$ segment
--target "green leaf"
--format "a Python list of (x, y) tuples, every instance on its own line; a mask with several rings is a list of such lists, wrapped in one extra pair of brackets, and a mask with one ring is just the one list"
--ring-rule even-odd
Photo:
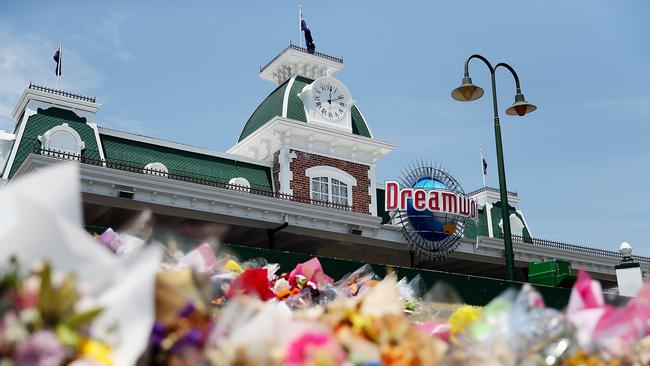
[(69, 346), (76, 348), (80, 343), (83, 339), (80, 333), (69, 327), (62, 324), (58, 324), (55, 329), (55, 334), (64, 345)]
[(56, 300), (54, 291), (52, 287), (51, 274), (51, 268), (46, 261), (38, 274), (40, 278), (40, 284), (39, 297), (37, 303), (37, 307), (43, 318), (47, 324), (51, 324), (55, 323), (55, 318)]
[(83, 312), (74, 314), (65, 319), (65, 320), (60, 324), (73, 329), (77, 329), (82, 326), (86, 325), (103, 312), (103, 308), (95, 308)]

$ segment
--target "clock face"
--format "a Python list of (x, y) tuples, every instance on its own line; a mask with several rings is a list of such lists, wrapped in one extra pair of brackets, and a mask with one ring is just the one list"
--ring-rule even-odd
[(346, 115), (347, 109), (347, 103), (349, 99), (343, 89), (335, 84), (327, 81), (315, 83), (312, 89), (312, 96), (316, 112), (329, 121), (337, 121), (342, 119)]

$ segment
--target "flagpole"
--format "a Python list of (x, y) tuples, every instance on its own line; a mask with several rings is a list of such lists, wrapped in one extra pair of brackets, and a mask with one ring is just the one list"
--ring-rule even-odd
[(302, 19), (302, 7), (303, 6), (299, 5), (299, 15), (298, 20), (299, 38), (299, 44), (302, 49), (302, 27), (301, 23)]
[(61, 71), (60, 73), (61, 68), (60, 66), (62, 62), (62, 43), (60, 43), (59, 50), (59, 61), (57, 62), (56, 83), (56, 88), (58, 91), (59, 87), (59, 82)]
[(482, 172), (483, 186), (485, 189), (486, 185), (486, 170), (484, 164), (485, 158), (484, 160), (483, 150), (481, 149), (480, 148), (481, 166)]

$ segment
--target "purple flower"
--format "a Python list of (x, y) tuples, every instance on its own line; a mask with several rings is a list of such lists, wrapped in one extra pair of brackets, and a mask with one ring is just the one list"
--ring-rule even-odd
[(64, 347), (53, 333), (49, 331), (38, 331), (33, 334), (24, 342), (17, 346), (15, 353), (16, 366), (57, 366), (61, 364), (65, 357), (65, 351)]
[(167, 327), (163, 324), (157, 321), (156, 321), (152, 329), (152, 330), (150, 338), (150, 344), (153, 346), (159, 346), (163, 339), (166, 337), (167, 333)]
[(179, 312), (178, 315), (181, 317), (185, 318), (192, 314), (195, 310), (195, 307), (193, 303), (192, 302), (188, 302)]

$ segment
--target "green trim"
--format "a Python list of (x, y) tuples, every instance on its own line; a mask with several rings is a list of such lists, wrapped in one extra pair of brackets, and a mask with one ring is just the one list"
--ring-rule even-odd
[[(498, 224), (502, 220), (501, 209), (502, 204), (499, 200), (498, 202), (494, 203), (490, 213), (492, 218), (493, 237), (497, 238), (501, 238), (503, 234), (501, 229)], [(521, 214), (516, 211), (515, 207), (509, 205), (509, 213), (513, 214), (519, 218), (524, 225), (522, 232), (523, 239), (532, 239), (528, 229), (524, 220)]]
[(371, 135), (368, 127), (359, 110), (355, 104), (351, 109), (352, 126), (353, 134), (366, 137), (371, 138)]
[(305, 87), (313, 82), (314, 80), (299, 76), (296, 76), (293, 84), (288, 96), (287, 105), (287, 117), (296, 120), (306, 122), (307, 119), (303, 102), (298, 95)]
[(99, 152), (93, 128), (86, 124), (86, 118), (80, 117), (71, 111), (55, 107), (44, 109), (39, 108), (36, 113), (27, 119), (26, 125), (9, 174), (10, 179), (20, 167), (29, 154), (42, 146), (38, 137), (52, 128), (66, 123), (79, 134), (85, 145), (81, 155), (89, 158), (100, 159)]
[(377, 216), (382, 218), (382, 220), (381, 224), (387, 224), (390, 220), (390, 215), (388, 211), (386, 211), (385, 206), (385, 189), (378, 188), (376, 189), (377, 209)]
[(125, 161), (144, 168), (145, 165), (154, 162), (162, 162), (168, 169), (172, 173), (201, 177), (227, 183), (231, 178), (242, 177), (247, 179), (253, 188), (271, 191), (271, 171), (269, 167), (223, 158), (186, 151), (107, 135), (100, 134), (106, 160)]
[(463, 236), (466, 238), (474, 240), (479, 236), (484, 236), (488, 238), (489, 234), (487, 222), (487, 215), (484, 209), (479, 209), (477, 213), (477, 221), (469, 219), (466, 221)]

